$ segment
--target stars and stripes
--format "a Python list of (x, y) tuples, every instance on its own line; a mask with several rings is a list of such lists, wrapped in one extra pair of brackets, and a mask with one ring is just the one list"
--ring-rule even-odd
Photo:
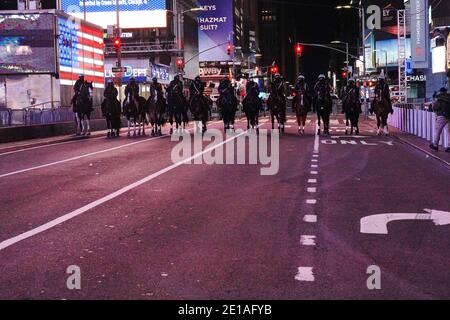
[(60, 81), (61, 85), (73, 85), (80, 74), (84, 75), (86, 80), (93, 82), (94, 87), (100, 88), (104, 88), (104, 50), (103, 35), (100, 30), (69, 20), (60, 17), (58, 20), (59, 61)]

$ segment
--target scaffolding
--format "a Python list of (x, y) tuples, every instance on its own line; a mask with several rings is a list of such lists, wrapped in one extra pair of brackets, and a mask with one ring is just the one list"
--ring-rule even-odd
[(407, 36), (406, 31), (406, 10), (398, 10), (398, 16), (397, 14), (398, 22), (398, 70), (399, 76), (398, 74), (399, 84), (399, 103), (407, 103), (407, 85), (406, 62), (406, 58), (407, 58), (406, 54), (407, 45), (406, 40)]

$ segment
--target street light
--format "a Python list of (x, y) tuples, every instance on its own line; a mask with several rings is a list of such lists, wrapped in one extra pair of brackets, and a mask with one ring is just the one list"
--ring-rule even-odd
[[(350, 9), (357, 10), (359, 11), (359, 15), (361, 22), (361, 27), (362, 47), (362, 53), (363, 59), (362, 57), (363, 67), (363, 78), (367, 77), (366, 76), (366, 66), (365, 45), (365, 12), (362, 4), (362, 0), (359, 1), (359, 6), (347, 5), (342, 5), (334, 7), (338, 10), (345, 9)], [(368, 108), (367, 103), (367, 88), (368, 87), (364, 86), (364, 102), (366, 111), (366, 113)]]
[(181, 17), (190, 12), (206, 11), (208, 10), (202, 7), (194, 7), (196, 8), (191, 8), (178, 13), (176, 13), (172, 10), (166, 10), (166, 12), (170, 12), (175, 17), (176, 21), (176, 26), (175, 28), (178, 46), (179, 51), (180, 50), (182, 49), (181, 34), (182, 30), (181, 29)]
[(346, 46), (346, 68), (347, 74), (348, 76), (349, 66), (349, 44), (348, 42), (344, 42), (336, 40), (337, 41), (332, 41), (331, 44), (345, 44)]

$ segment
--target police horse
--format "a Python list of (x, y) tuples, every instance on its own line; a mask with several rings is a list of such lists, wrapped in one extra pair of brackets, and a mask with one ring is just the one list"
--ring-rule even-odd
[(238, 101), (236, 97), (231, 90), (219, 97), (218, 103), (218, 107), (222, 117), (224, 125), (224, 131), (230, 130), (234, 130), (235, 120), (237, 110), (238, 106)]
[(147, 102), (145, 98), (138, 96), (130, 97), (124, 100), (123, 107), (123, 115), (126, 117), (128, 125), (128, 131), (127, 136), (130, 137), (131, 135), (131, 126), (133, 126), (133, 136), (135, 137), (137, 131), (137, 135), (145, 135), (145, 126), (148, 122), (146, 116), (146, 108)]
[(247, 95), (243, 103), (243, 110), (246, 116), (247, 120), (247, 129), (250, 130), (256, 130), (257, 133), (259, 133), (259, 115), (261, 102), (258, 96), (254, 95)]
[(72, 101), (73, 105), (73, 111), (75, 114), (76, 123), (77, 127), (77, 136), (91, 136), (90, 123), (91, 114), (93, 111), (93, 103), (91, 95), (93, 88), (92, 82), (85, 82), (81, 85), (79, 94), (74, 97)]
[(270, 98), (269, 105), (271, 120), (272, 126), (272, 130), (276, 129), (275, 128), (275, 118), (277, 121), (278, 125), (278, 129), (280, 133), (284, 133), (285, 131), (286, 115), (286, 102), (280, 94), (276, 93), (272, 93)]
[[(165, 98), (158, 94), (153, 97), (153, 100), (151, 96), (147, 102), (147, 110), (150, 124), (152, 127), (152, 131), (151, 136), (162, 136), (162, 128), (165, 124), (166, 102)], [(178, 126), (178, 121), (177, 124)]]
[(209, 107), (208, 102), (204, 96), (195, 94), (191, 98), (189, 106), (193, 119), (196, 123), (196, 130), (200, 130), (199, 126), (200, 122), (202, 127), (201, 129), (204, 134), (207, 130), (207, 123), (209, 119), (209, 115), (210, 111)]
[(388, 125), (387, 123), (390, 110), (389, 109), (389, 103), (386, 98), (382, 97), (378, 92), (377, 94), (373, 103), (374, 103), (373, 110), (376, 116), (377, 122), (377, 135), (383, 135), (388, 136), (389, 134), (389, 130)]
[(101, 108), (103, 116), (106, 119), (108, 132), (106, 137), (115, 137), (115, 136), (119, 137), (120, 133), (121, 121), (121, 108), (120, 103), (117, 99), (111, 98), (106, 98), (103, 102)]
[[(359, 135), (359, 117), (362, 112), (360, 102), (357, 96), (351, 91), (347, 96), (346, 100), (344, 101), (343, 108), (346, 120), (346, 129), (345, 133), (347, 136), (350, 132), (351, 136), (355, 132), (356, 135)], [(357, 89), (352, 89), (353, 90)]]
[(320, 136), (321, 132), (321, 121), (323, 122), (323, 126), (324, 128), (323, 132), (325, 135), (329, 135), (330, 123), (331, 106), (332, 102), (325, 91), (323, 90), (318, 93), (315, 106), (318, 118), (318, 133)]
[(293, 105), (293, 111), (295, 112), (297, 120), (298, 126), (298, 132), (304, 134), (305, 132), (306, 122), (308, 113), (311, 111), (311, 101), (307, 98), (306, 91), (303, 87), (299, 92), (297, 92), (295, 98), (294, 96)]

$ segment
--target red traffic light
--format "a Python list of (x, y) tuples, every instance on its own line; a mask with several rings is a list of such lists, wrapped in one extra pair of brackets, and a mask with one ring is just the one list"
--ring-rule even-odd
[(296, 44), (295, 49), (296, 54), (297, 56), (301, 56), (303, 52), (303, 46), (299, 44)]
[(121, 44), (121, 39), (119, 38), (115, 38), (113, 41), (114, 46), (117, 50), (120, 49), (122, 42)]
[(232, 45), (229, 43), (227, 46), (227, 53), (230, 57), (231, 56), (232, 50)]
[(179, 70), (182, 70), (184, 65), (184, 63), (183, 59), (179, 58), (178, 60), (177, 58), (176, 64)]
[(347, 78), (348, 74), (347, 75), (347, 71), (343, 71), (345, 72), (342, 72), (342, 78)]
[(274, 66), (270, 69), (272, 74), (274, 74), (278, 73), (279, 70), (278, 67)]

